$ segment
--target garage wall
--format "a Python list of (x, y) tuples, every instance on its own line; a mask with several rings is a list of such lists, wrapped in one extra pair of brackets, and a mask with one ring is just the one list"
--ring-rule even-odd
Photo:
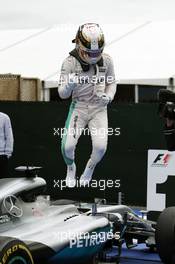
[[(65, 121), (69, 107), (69, 101), (63, 102), (0, 102), (0, 111), (7, 113), (11, 118), (15, 139), (15, 147), (13, 156), (10, 161), (11, 170), (9, 176), (17, 175), (12, 170), (15, 166), (24, 165), (31, 165), (44, 166), (41, 174), (46, 180), (48, 184), (48, 191), (56, 198), (63, 198), (92, 201), (94, 197), (106, 198), (112, 202), (116, 202), (119, 190), (124, 193), (124, 202), (128, 204), (144, 206), (146, 203), (146, 184), (147, 162), (147, 151), (149, 148), (156, 149), (165, 149), (165, 143), (162, 133), (161, 135), (162, 122), (157, 115), (157, 104), (112, 104), (109, 108), (109, 128), (120, 128), (120, 135), (115, 135), (109, 136), (108, 150), (103, 160), (98, 166), (93, 177), (98, 181), (102, 179), (115, 181), (119, 179), (121, 183), (121, 188), (112, 187), (104, 189), (103, 180), (97, 188), (90, 188), (60, 189), (55, 183), (65, 178), (66, 172), (66, 167), (63, 161), (60, 148), (61, 139), (55, 131), (64, 127)], [(84, 168), (91, 151), (91, 142), (89, 136), (81, 136), (76, 153), (77, 171), (77, 175), (80, 176)]]
[(41, 101), (42, 97), (42, 93), (41, 92), (42, 84), (40, 80), (36, 78), (24, 78), (19, 75), (9, 74), (0, 74), (0, 96), (1, 100), (12, 101)]
[(20, 96), (20, 90), (19, 88), (21, 84), (21, 80), (20, 75), (4, 74), (0, 74), (0, 96), (1, 100), (19, 100)]

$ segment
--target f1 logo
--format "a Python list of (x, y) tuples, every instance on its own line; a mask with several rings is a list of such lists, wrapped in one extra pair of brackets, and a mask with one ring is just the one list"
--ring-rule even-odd
[(166, 150), (149, 150), (148, 153), (148, 164), (147, 187), (147, 210), (150, 211), (162, 211), (168, 204), (168, 206), (173, 204), (174, 200), (175, 178), (175, 154), (174, 152), (170, 152)]
[(167, 166), (168, 163), (171, 156), (169, 153), (164, 153), (166, 154), (158, 154), (154, 161), (153, 161), (152, 165), (155, 166)]

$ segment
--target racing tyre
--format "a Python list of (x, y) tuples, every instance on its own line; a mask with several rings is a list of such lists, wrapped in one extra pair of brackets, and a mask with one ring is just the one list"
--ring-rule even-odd
[(175, 207), (168, 207), (161, 213), (158, 219), (157, 224), (155, 237), (156, 239), (157, 250), (162, 261), (166, 264), (175, 264)]
[(31, 254), (30, 251), (26, 245), (22, 241), (9, 238), (1, 238), (0, 236), (0, 264), (34, 264), (34, 262)]

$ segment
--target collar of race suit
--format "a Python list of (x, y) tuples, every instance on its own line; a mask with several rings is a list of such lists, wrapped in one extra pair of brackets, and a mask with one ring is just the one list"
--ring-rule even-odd
[[(77, 59), (81, 65), (82, 68), (84, 72), (89, 71), (90, 65), (82, 60), (79, 55), (76, 49), (72, 50), (69, 54)], [(101, 58), (97, 63), (98, 66), (102, 67), (103, 65), (103, 57), (101, 57)]]

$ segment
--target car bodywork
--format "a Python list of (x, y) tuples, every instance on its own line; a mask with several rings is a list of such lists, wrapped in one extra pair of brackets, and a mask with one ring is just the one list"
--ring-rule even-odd
[[(113, 231), (118, 239), (114, 239), (110, 242), (121, 247), (125, 241), (127, 248), (131, 248), (141, 243), (145, 243), (151, 250), (154, 250), (156, 245), (155, 240), (155, 229), (156, 223), (143, 218), (146, 216), (146, 212), (143, 211), (140, 216), (134, 212), (131, 208), (125, 205), (117, 205), (103, 204), (99, 203), (96, 207), (96, 215), (106, 216), (112, 225)], [(87, 210), (87, 212), (92, 213), (92, 210), (90, 209), (92, 206), (91, 204), (87, 204), (83, 203), (85, 204), (81, 204), (80, 209), (84, 211)]]
[(1, 210), (0, 223), (0, 241), (5, 238), (11, 238), (18, 239), (26, 244), (31, 252), (35, 263), (62, 263), (69, 260), (69, 263), (81, 263), (82, 261), (91, 260), (102, 248), (106, 240), (106, 236), (110, 230), (109, 220), (105, 217), (88, 215), (80, 213), (75, 205), (71, 204), (65, 205), (57, 205), (50, 203), (47, 196), (42, 195), (46, 185), (45, 180), (39, 177), (32, 177), (26, 178), (28, 177), (1, 179), (0, 182), (0, 206)]

